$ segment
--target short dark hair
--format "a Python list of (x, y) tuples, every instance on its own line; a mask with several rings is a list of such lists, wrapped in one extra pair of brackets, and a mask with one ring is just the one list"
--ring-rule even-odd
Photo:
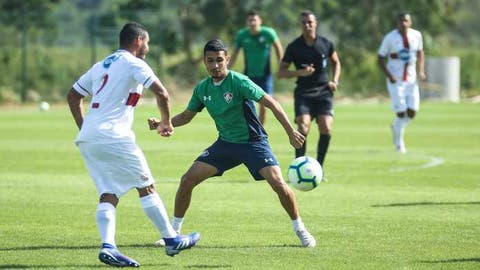
[(147, 31), (145, 27), (139, 23), (135, 22), (130, 22), (126, 24), (125, 24), (122, 29), (119, 36), (119, 43), (121, 48), (126, 47), (132, 44), (139, 35), (143, 38), (147, 36), (146, 35)]
[(260, 18), (260, 15), (258, 11), (254, 10), (250, 10), (247, 14), (247, 17), (252, 16), (259, 16)]
[(307, 16), (312, 15), (316, 17), (314, 13), (310, 10), (303, 10), (300, 15), (301, 16)]
[(397, 21), (402, 19), (406, 17), (410, 17), (411, 18), (410, 14), (407, 12), (400, 12), (402, 13), (398, 13), (396, 19), (397, 17)]
[(204, 56), (205, 56), (207, 51), (213, 51), (215, 52), (224, 51), (226, 55), (228, 51), (227, 49), (227, 45), (226, 47), (223, 42), (219, 39), (215, 39), (208, 41), (204, 47)]

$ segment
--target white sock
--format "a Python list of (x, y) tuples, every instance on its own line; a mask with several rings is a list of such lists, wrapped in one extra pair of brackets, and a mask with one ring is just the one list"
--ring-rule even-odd
[(301, 218), (299, 216), (296, 220), (292, 220), (292, 224), (294, 232), (295, 231), (304, 230), (305, 228), (305, 226)]
[(183, 221), (184, 218), (174, 217), (172, 222), (172, 226), (174, 230), (178, 233), (180, 233), (182, 227)]
[(96, 221), (97, 225), (100, 235), (102, 243), (110, 244), (111, 245), (116, 246), (115, 242), (116, 220), (116, 209), (113, 205), (109, 203), (103, 202), (104, 203), (99, 203), (97, 208), (96, 215)]
[(161, 199), (157, 193), (155, 193), (140, 198), (141, 204), (143, 209), (146, 214), (150, 219), (158, 230), (163, 238), (173, 238), (177, 236), (177, 234), (170, 224), (168, 216), (165, 208)]

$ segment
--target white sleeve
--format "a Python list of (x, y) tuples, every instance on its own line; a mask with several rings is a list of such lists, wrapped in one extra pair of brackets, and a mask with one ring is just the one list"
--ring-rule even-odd
[(158, 78), (154, 73), (150, 66), (145, 62), (141, 60), (140, 60), (133, 65), (133, 76), (136, 82), (143, 85), (144, 88), (149, 88), (152, 84), (154, 81), (158, 80)]
[(419, 50), (423, 50), (423, 38), (421, 32), (418, 32), (419, 46)]
[(93, 94), (92, 87), (92, 83), (91, 70), (93, 69), (91, 69), (84, 74), (74, 83), (73, 87), (80, 95), (85, 96), (89, 96)]
[(378, 51), (378, 55), (385, 57), (389, 54), (389, 48), (388, 43), (389, 35), (388, 35), (383, 38), (382, 42)]

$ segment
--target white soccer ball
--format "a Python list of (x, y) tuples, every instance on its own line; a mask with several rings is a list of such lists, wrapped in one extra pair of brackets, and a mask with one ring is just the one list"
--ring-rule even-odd
[(288, 179), (291, 185), (295, 188), (301, 191), (308, 191), (314, 189), (321, 182), (323, 175), (323, 170), (321, 166), (316, 159), (307, 156), (303, 156), (295, 159), (290, 163), (288, 170)]
[(41, 102), (40, 102), (39, 106), (39, 110), (42, 111), (46, 111), (50, 109), (50, 106), (48, 102), (43, 101)]

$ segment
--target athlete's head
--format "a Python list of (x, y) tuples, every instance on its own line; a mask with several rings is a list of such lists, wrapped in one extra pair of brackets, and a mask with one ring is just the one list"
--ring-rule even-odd
[(215, 81), (219, 81), (226, 77), (227, 73), (228, 73), (228, 69), (227, 69), (230, 58), (229, 59), (227, 48), (222, 41), (218, 39), (214, 39), (207, 42), (204, 48), (204, 62), (207, 70), (214, 80)]
[(257, 33), (261, 30), (260, 29), (262, 22), (261, 18), (258, 12), (254, 10), (251, 10), (247, 15), (247, 25), (252, 33), (256, 34)]
[(411, 27), (412, 23), (411, 17), (409, 13), (404, 12), (397, 15), (397, 20), (396, 20), (399, 31), (403, 33), (407, 31), (407, 29)]
[(315, 35), (317, 30), (317, 21), (316, 17), (312, 11), (308, 10), (305, 10), (301, 12), (300, 17), (300, 22), (302, 29), (303, 34), (306, 35)]
[(148, 47), (149, 40), (149, 36), (147, 31), (145, 27), (137, 22), (131, 22), (124, 25), (120, 33), (119, 38), (120, 48), (125, 49), (133, 53), (138, 58), (144, 59), (149, 50), (149, 45)]

